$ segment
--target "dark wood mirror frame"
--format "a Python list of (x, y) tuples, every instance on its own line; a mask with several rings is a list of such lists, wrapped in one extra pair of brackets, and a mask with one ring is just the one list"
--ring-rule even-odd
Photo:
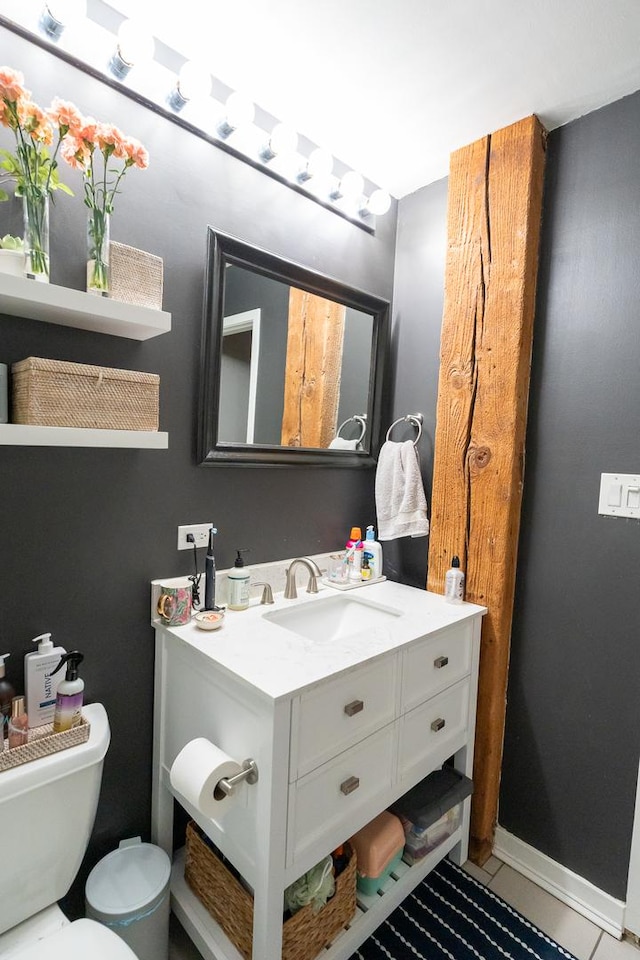
[[(314, 465), (330, 467), (371, 467), (375, 465), (380, 443), (381, 413), (383, 371), (388, 337), (389, 303), (381, 298), (350, 287), (339, 281), (209, 228), (207, 240), (207, 265), (203, 316), (198, 438), (198, 459), (201, 464), (258, 465)], [(236, 265), (372, 316), (373, 326), (367, 408), (366, 412), (369, 442), (367, 451), (239, 443), (220, 440), (218, 433), (225, 286), (225, 271), (228, 265)]]

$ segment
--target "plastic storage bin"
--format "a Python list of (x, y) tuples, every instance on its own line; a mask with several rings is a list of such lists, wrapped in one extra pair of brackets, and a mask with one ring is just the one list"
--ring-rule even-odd
[(357, 875), (356, 886), (359, 891), (367, 895), (375, 894), (401, 860), (405, 843), (405, 836), (402, 823), (398, 817), (385, 810), (354, 835), (349, 841), (357, 855)]
[(474, 782), (451, 767), (444, 767), (425, 778), (393, 805), (391, 809), (400, 819), (404, 828), (405, 844), (403, 858), (407, 863), (412, 864), (421, 859), (455, 831), (460, 823), (462, 801), (472, 794)]
[(89, 874), (85, 890), (86, 916), (107, 925), (124, 940), (140, 960), (167, 960), (170, 904), (169, 887), (171, 864), (168, 855), (158, 847), (135, 838), (121, 841), (119, 848), (102, 859)]

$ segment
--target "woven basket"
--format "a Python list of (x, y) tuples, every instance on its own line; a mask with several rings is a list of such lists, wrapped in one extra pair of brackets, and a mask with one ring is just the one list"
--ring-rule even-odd
[(159, 375), (32, 357), (12, 364), (12, 422), (18, 424), (146, 431), (157, 431), (159, 416)]
[[(196, 824), (191, 822), (187, 825), (186, 844), (185, 878), (193, 891), (246, 960), (252, 960), (253, 897), (230, 872), (204, 840)], [(335, 895), (315, 914), (311, 905), (302, 908), (283, 923), (282, 960), (313, 960), (352, 919), (356, 911), (356, 856), (352, 853), (348, 865), (337, 878)]]
[(162, 258), (121, 243), (109, 242), (109, 297), (118, 301), (145, 306), (162, 310), (163, 288), (163, 262)]
[(82, 717), (80, 725), (69, 730), (54, 734), (52, 724), (47, 724), (29, 731), (27, 744), (9, 749), (6, 744), (4, 750), (0, 744), (0, 772), (7, 770), (28, 762), (35, 760), (80, 744), (88, 740), (91, 725)]

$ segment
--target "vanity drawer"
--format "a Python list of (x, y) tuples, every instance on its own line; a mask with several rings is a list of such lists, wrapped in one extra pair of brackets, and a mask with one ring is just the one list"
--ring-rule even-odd
[(351, 672), (302, 694), (294, 701), (292, 711), (292, 735), (290, 773), (289, 780), (293, 782), (392, 721), (395, 716), (397, 657), (391, 656)]
[(405, 715), (400, 721), (398, 772), (399, 781), (411, 776), (417, 769), (421, 769), (424, 777), (427, 765), (430, 770), (440, 767), (446, 759), (466, 742), (468, 730), (469, 680), (463, 680)]
[(393, 778), (397, 725), (392, 723), (309, 774), (289, 787), (289, 824), (287, 846), (287, 863), (292, 863), (313, 845), (326, 843), (328, 850), (362, 826), (362, 809), (373, 804), (371, 817), (380, 810), (375, 808), (378, 796), (387, 796)]
[(471, 666), (473, 627), (472, 622), (465, 622), (438, 633), (410, 646), (403, 654), (401, 699), (403, 712), (410, 710), (469, 674)]

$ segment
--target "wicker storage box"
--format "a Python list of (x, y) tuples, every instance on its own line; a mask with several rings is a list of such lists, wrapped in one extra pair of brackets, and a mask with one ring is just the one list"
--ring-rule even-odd
[(121, 243), (109, 242), (109, 298), (156, 309), (162, 309), (163, 289), (163, 261), (160, 257)]
[(12, 422), (18, 424), (146, 431), (157, 431), (159, 415), (159, 376), (154, 374), (31, 357), (12, 364)]
[(0, 744), (0, 772), (72, 747), (88, 741), (90, 725), (82, 716), (80, 725), (59, 733), (53, 733), (53, 723), (29, 730), (28, 742), (23, 745), (9, 749), (6, 742)]
[[(192, 822), (187, 825), (186, 844), (185, 878), (193, 891), (246, 960), (252, 959), (253, 897), (218, 858), (202, 837), (198, 826)], [(318, 913), (314, 913), (311, 905), (302, 908), (283, 923), (282, 960), (313, 960), (352, 919), (356, 911), (356, 856), (352, 853), (348, 865), (336, 879), (336, 892)], [(252, 960), (261, 960), (257, 954)]]

